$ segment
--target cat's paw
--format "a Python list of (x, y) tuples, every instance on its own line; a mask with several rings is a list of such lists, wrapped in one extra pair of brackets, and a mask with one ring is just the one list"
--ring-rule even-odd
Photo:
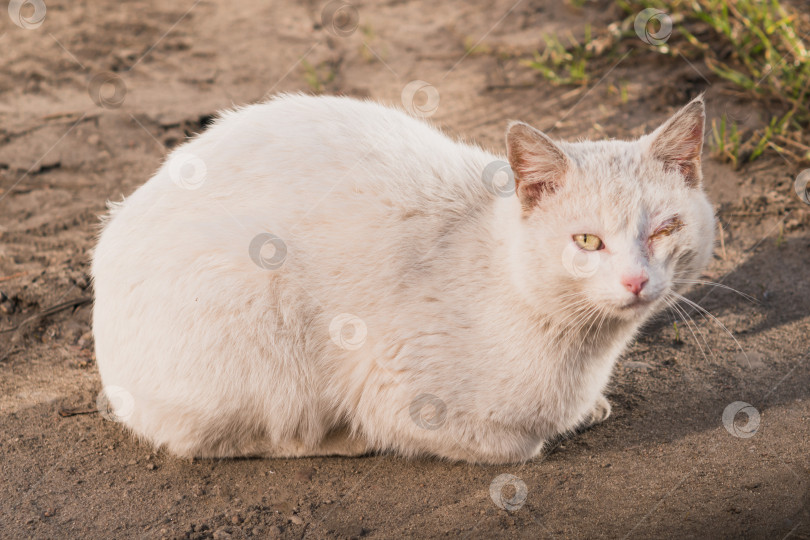
[(612, 409), (608, 400), (601, 394), (586, 419), (584, 425), (587, 427), (603, 422), (610, 416)]

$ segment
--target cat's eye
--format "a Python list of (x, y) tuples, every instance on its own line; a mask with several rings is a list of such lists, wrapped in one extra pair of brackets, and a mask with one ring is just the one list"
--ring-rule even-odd
[(654, 240), (671, 235), (673, 233), (679, 230), (683, 227), (683, 222), (679, 218), (675, 217), (667, 221), (658, 228), (649, 238), (650, 240)]
[(596, 251), (602, 249), (604, 246), (603, 242), (598, 236), (590, 234), (578, 234), (573, 236), (573, 239), (578, 246), (584, 250), (589, 251)]

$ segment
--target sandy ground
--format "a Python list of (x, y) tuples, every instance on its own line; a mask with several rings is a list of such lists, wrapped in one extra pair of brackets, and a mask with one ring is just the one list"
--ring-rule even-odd
[[(706, 278), (750, 294), (750, 300), (722, 288), (700, 287), (689, 294), (732, 333), (692, 310), (694, 328), (671, 312), (649, 326), (618, 364), (609, 395), (615, 414), (604, 424), (560, 442), (542, 459), (515, 466), (478, 466), (382, 456), (347, 459), (184, 461), (153, 451), (98, 414), (58, 415), (59, 409), (92, 410), (100, 388), (90, 333), (89, 255), (106, 201), (129, 194), (154, 172), (169, 149), (203, 128), (215, 111), (284, 91), (342, 93), (399, 105), (410, 81), (427, 81), (429, 96), (440, 98), (431, 120), (448, 132), (500, 152), (507, 119), (527, 120), (559, 137), (628, 137), (650, 130), (691, 97), (706, 89), (711, 118), (727, 111), (748, 122), (768, 113), (731, 100), (722, 84), (689, 62), (637, 53), (607, 59), (606, 76), (585, 88), (551, 87), (521, 62), (542, 44), (543, 33), (581, 32), (584, 20), (602, 28), (618, 14), (607, 3), (590, 1), (582, 11), (551, 0), (444, 2), (410, 0), (360, 3), (330, 19), (322, 3), (191, 1), (172, 2), (99, 0), (91, 2), (48, 2), (43, 24), (23, 30), (0, 10), (0, 402), (0, 537), (177, 538), (617, 537), (810, 538), (810, 364), (807, 360), (810, 328), (810, 210), (793, 192), (793, 178), (801, 168), (772, 156), (735, 171), (705, 155), (706, 184), (723, 224), (724, 234)], [(490, 496), (493, 480), (503, 474), (515, 476), (499, 498)], [(68, 301), (76, 305), (49, 315), (45, 310)], [(435, 101), (404, 104), (433, 110)], [(679, 321), (681, 342), (676, 342), (673, 321)], [(733, 422), (735, 402), (745, 408)], [(510, 512), (494, 500), (512, 502)], [(30, 5), (22, 16), (37, 18)]]

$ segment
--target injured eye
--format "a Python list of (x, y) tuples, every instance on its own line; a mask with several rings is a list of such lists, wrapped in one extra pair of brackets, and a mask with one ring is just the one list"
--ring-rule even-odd
[(677, 217), (675, 217), (668, 220), (658, 227), (654, 233), (650, 235), (649, 240), (652, 241), (664, 237), (668, 236), (681, 229), (684, 225), (682, 221)]
[(597, 236), (590, 234), (578, 234), (573, 236), (573, 239), (578, 246), (584, 250), (589, 251), (596, 251), (602, 249), (604, 245), (601, 239)]

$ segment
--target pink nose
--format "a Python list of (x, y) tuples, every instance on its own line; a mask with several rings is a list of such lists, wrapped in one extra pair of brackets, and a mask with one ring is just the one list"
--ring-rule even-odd
[(621, 278), (621, 282), (623, 286), (633, 294), (638, 296), (648, 281), (647, 277), (643, 275), (638, 275), (634, 276), (625, 276)]

